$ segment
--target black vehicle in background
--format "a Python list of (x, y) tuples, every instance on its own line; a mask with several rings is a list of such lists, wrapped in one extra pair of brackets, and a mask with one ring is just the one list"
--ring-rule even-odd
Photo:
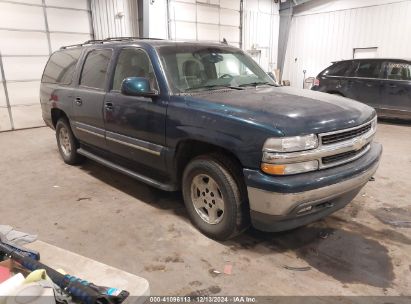
[(312, 90), (339, 95), (360, 101), (375, 108), (381, 117), (407, 119), (411, 119), (411, 61), (399, 59), (355, 59), (336, 62), (318, 75)]

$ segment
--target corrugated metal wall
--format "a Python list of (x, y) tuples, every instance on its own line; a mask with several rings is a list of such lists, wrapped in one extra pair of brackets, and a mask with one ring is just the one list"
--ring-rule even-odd
[(238, 47), (240, 42), (240, 0), (187, 0), (183, 2), (180, 0), (170, 0), (169, 15), (170, 21), (170, 39), (183, 40), (201, 40), (219, 42), (223, 40), (223, 38), (227, 39), (230, 44)]
[[(279, 26), (278, 4), (271, 0), (243, 0), (243, 19), (241, 20), (240, 6), (241, 0), (170, 0), (168, 13), (166, 0), (147, 1), (141, 0), (146, 6), (144, 18), (148, 19), (146, 33), (146, 37), (185, 40), (221, 41), (225, 37), (233, 46), (240, 46), (240, 35), (242, 23), (242, 37), (243, 43), (242, 48), (247, 51), (255, 51), (254, 58), (266, 71), (277, 68), (277, 57)], [(92, 11), (94, 31), (96, 39), (118, 36), (138, 36), (138, 27), (137, 0), (92, 0)], [(124, 17), (118, 19), (118, 12), (124, 11)]]
[(170, 29), (171, 39), (195, 40), (222, 41), (225, 37), (230, 44), (239, 47), (240, 45), (240, 32), (242, 29), (242, 48), (250, 53), (257, 62), (266, 70), (271, 71), (277, 67), (277, 57), (279, 26), (278, 4), (271, 0), (243, 0), (243, 12), (241, 21), (240, 4), (241, 0), (171, 0), (169, 13), (170, 19)]
[(279, 31), (279, 19), (278, 5), (274, 1), (266, 0), (248, 0), (244, 2), (243, 19), (243, 49), (249, 52), (258, 63), (267, 71), (272, 71), (277, 68), (278, 41)]
[(95, 39), (102, 39), (110, 37), (115, 37), (138, 36), (139, 33), (138, 28), (138, 0), (91, 0), (91, 5), (93, 25)]
[(292, 86), (303, 87), (303, 70), (307, 70), (307, 77), (315, 76), (333, 61), (353, 58), (353, 48), (377, 47), (377, 57), (411, 57), (411, 1), (401, 1), (401, 2), (372, 5), (366, 7), (349, 9), (342, 9), (337, 11), (303, 14), (297, 15), (293, 17), (287, 49), (283, 78), (290, 80)]

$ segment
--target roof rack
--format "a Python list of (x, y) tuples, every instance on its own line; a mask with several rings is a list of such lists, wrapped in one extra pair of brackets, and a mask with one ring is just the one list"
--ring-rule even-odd
[(68, 49), (66, 48), (81, 47), (87, 45), (98, 44), (102, 44), (112, 42), (130, 41), (135, 40), (163, 40), (165, 39), (155, 38), (135, 37), (111, 37), (100, 40), (88, 40), (83, 43), (70, 45), (66, 46), (61, 46), (60, 50)]

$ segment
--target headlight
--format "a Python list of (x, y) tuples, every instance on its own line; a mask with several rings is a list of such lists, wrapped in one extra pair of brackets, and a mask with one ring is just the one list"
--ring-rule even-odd
[(313, 149), (318, 147), (318, 137), (314, 134), (303, 136), (288, 137), (278, 138), (271, 138), (267, 139), (263, 147), (263, 151), (268, 152), (294, 152), (308, 150)]
[(377, 116), (374, 116), (376, 117), (372, 120), (371, 125), (371, 127), (373, 131), (373, 133), (375, 133), (377, 128)]

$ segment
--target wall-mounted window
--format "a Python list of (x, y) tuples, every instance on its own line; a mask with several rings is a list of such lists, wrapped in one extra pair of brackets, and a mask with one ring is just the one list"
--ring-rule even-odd
[(353, 59), (358, 59), (377, 58), (378, 56), (378, 48), (376, 47), (366, 47), (364, 48), (354, 48), (353, 51)]

